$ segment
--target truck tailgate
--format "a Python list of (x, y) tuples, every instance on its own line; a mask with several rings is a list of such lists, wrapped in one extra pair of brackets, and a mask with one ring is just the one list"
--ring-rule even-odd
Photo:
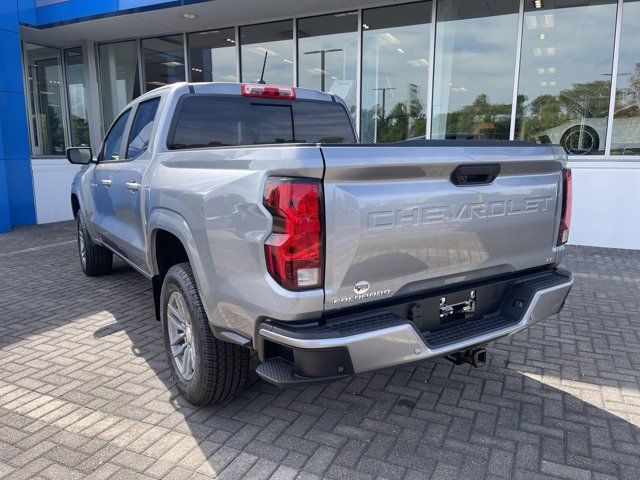
[[(325, 309), (342, 308), (422, 290), (555, 263), (560, 203), (558, 197), (565, 158), (560, 148), (546, 146), (492, 146), (488, 143), (475, 146), (414, 146), (382, 145), (321, 146), (325, 164), (324, 188), (326, 231)], [(499, 168), (499, 174), (491, 181), (491, 174)]]

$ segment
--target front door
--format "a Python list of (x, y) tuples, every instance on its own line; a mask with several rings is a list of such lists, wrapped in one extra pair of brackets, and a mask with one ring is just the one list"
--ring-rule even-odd
[(131, 109), (128, 109), (119, 116), (113, 124), (103, 143), (101, 151), (98, 156), (98, 165), (94, 168), (91, 184), (94, 207), (90, 220), (95, 227), (100, 241), (107, 246), (119, 252), (115, 240), (118, 235), (118, 222), (115, 214), (114, 201), (114, 191), (117, 190), (114, 178), (123, 154), (124, 137), (130, 118)]
[(110, 224), (109, 240), (113, 243), (112, 247), (132, 263), (146, 271), (145, 260), (146, 231), (144, 227), (142, 211), (147, 190), (143, 184), (143, 175), (151, 159), (151, 153), (148, 149), (154, 124), (154, 121), (161, 97), (156, 97), (139, 103), (132, 114), (133, 118), (131, 125), (126, 131), (126, 138), (122, 143), (122, 150), (119, 160), (111, 163), (105, 162), (105, 174), (108, 174), (111, 185), (108, 188), (112, 219)]

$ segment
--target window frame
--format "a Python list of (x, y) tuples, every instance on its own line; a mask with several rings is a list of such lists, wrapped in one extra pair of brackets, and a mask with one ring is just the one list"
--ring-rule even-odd
[[(135, 104), (133, 107), (135, 107), (130, 123), (126, 132), (125, 157), (121, 160), (122, 162), (135, 160), (148, 150), (154, 139), (158, 121), (158, 112), (160, 111), (162, 103), (163, 95), (156, 95), (149, 98), (145, 98)], [(132, 157), (128, 157), (128, 152), (134, 125), (141, 105), (148, 102), (154, 101), (157, 100), (158, 104), (154, 116), (147, 146), (136, 155)]]
[(107, 139), (118, 122), (124, 115), (128, 115), (120, 142), (120, 152), (122, 152), (123, 146), (126, 148), (125, 139), (128, 139), (133, 117), (131, 114), (137, 112), (137, 104), (126, 107), (117, 117), (116, 117), (102, 141), (99, 153), (96, 158), (97, 164), (102, 164), (121, 163), (130, 161), (124, 158), (112, 159), (104, 160), (104, 151), (106, 147)]
[[(34, 135), (32, 121), (31, 117), (34, 106), (30, 88), (30, 82), (29, 65), (27, 51), (27, 45), (32, 45), (49, 48), (57, 51), (59, 77), (61, 80), (60, 91), (63, 128), (63, 135), (65, 143), (65, 151), (71, 144), (71, 137), (69, 125), (69, 121), (66, 73), (63, 49), (45, 44), (31, 42), (21, 41), (22, 67), (25, 108), (27, 127), (29, 135), (29, 154), (31, 159), (58, 159), (65, 158), (64, 154), (59, 155), (51, 154), (34, 154)], [(69, 48), (83, 48), (80, 46), (70, 46)]]

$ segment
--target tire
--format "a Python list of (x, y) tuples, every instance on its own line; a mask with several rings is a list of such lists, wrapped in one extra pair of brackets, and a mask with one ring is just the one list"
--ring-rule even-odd
[(113, 256), (112, 252), (102, 246), (95, 244), (91, 238), (85, 226), (82, 213), (78, 212), (76, 219), (76, 227), (78, 251), (82, 270), (84, 274), (91, 277), (104, 275), (111, 272), (113, 263)]
[[(586, 126), (583, 127), (576, 125), (567, 130), (561, 137), (560, 143), (567, 153), (575, 155), (587, 155), (599, 150), (599, 137), (597, 133), (593, 128)], [(581, 148), (579, 144), (581, 135), (583, 144)]]
[(222, 341), (213, 336), (197, 288), (189, 262), (171, 266), (164, 279), (161, 294), (161, 319), (165, 351), (172, 374), (180, 393), (193, 405), (204, 406), (213, 403), (219, 403), (233, 398), (244, 388), (249, 370), (249, 350), (240, 346)]

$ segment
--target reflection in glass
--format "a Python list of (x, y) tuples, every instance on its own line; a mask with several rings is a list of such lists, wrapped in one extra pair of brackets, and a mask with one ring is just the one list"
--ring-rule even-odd
[(545, 0), (542, 8), (535, 8), (535, 4), (525, 3), (525, 10), (516, 129), (516, 138), (545, 143), (560, 143), (569, 154), (604, 154), (610, 93), (616, 9), (616, 0)]
[(190, 67), (190, 80), (194, 82), (237, 82), (236, 63), (235, 32), (234, 28), (223, 29), (189, 34), (188, 39)]
[(329, 92), (341, 97), (346, 103), (351, 116), (355, 118), (356, 100), (357, 30), (358, 23), (357, 12), (348, 12), (302, 19), (298, 20), (298, 86)]
[(100, 78), (103, 118), (103, 127), (106, 131), (120, 111), (132, 100), (140, 95), (139, 73), (138, 68), (137, 49), (135, 40), (116, 43), (99, 45), (99, 56)]
[(73, 48), (64, 50), (68, 99), (68, 106), (70, 118), (71, 142), (73, 146), (89, 146), (90, 142), (88, 117), (89, 118), (86, 90), (86, 70), (84, 61), (82, 48)]
[(616, 92), (616, 99), (612, 133), (611, 154), (634, 155), (640, 155), (640, 52), (639, 48), (640, 42), (640, 0), (625, 0), (623, 6)]
[(25, 47), (30, 105), (30, 119), (32, 151), (33, 155), (64, 155), (66, 145), (65, 141), (64, 118), (62, 103), (62, 75), (58, 50), (25, 43)]
[(271, 23), (240, 27), (242, 70), (242, 82), (254, 82), (259, 81), (264, 64), (264, 79), (266, 83), (277, 85), (293, 85), (293, 32), (292, 21), (282, 21)]
[(147, 39), (142, 40), (141, 44), (144, 67), (144, 72), (145, 90), (149, 91), (161, 86), (185, 80), (184, 51), (182, 35), (167, 36)]
[(514, 80), (519, 6), (517, 1), (491, 0), (482, 1), (472, 0), (439, 0), (437, 7), (435, 75), (434, 85), (432, 139), (509, 139)]
[(361, 138), (362, 142), (393, 142), (426, 134), (426, 114), (429, 68), (428, 54), (430, 46), (430, 29), (432, 1), (378, 8), (363, 11), (363, 41)]

